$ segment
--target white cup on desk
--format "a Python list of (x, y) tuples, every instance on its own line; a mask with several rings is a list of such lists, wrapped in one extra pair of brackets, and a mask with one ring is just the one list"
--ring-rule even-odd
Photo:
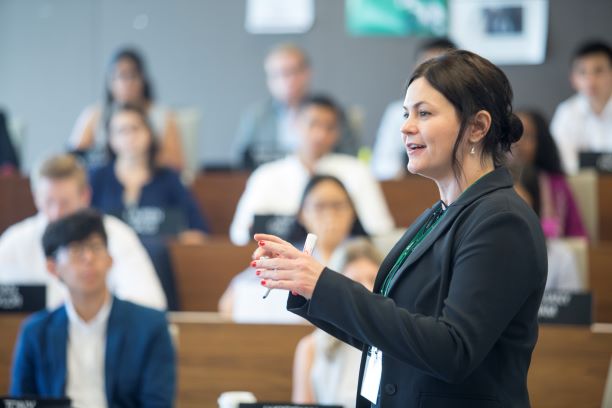
[(240, 403), (253, 403), (257, 402), (256, 398), (253, 393), (246, 391), (229, 391), (221, 394), (218, 399), (218, 404), (219, 408), (238, 408)]

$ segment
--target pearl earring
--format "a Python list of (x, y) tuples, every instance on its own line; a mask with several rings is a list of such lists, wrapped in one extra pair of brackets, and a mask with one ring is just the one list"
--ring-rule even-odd
[(475, 153), (475, 147), (472, 145), (470, 152), (470, 154), (474, 155)]

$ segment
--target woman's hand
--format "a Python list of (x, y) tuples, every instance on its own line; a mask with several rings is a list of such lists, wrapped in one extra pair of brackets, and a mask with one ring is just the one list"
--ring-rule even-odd
[(285, 289), (309, 299), (311, 298), (318, 279), (325, 267), (319, 263), (309, 254), (300, 251), (287, 242), (273, 235), (261, 234), (255, 234), (254, 240), (258, 241), (258, 246), (253, 255), (252, 267), (256, 268), (256, 273), (264, 287), (274, 289)]

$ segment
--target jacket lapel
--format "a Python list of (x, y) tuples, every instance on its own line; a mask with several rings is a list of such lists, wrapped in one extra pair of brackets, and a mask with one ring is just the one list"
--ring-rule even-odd
[(429, 209), (424, 211), (407, 230), (390, 251), (381, 264), (379, 271), (376, 277), (373, 292), (375, 293), (379, 293), (382, 285), (386, 277), (393, 267), (400, 254), (406, 247), (410, 241), (425, 222), (430, 213), (435, 206), (435, 205)]
[[(396, 274), (390, 284), (390, 293), (396, 283), (406, 272), (438, 239), (454, 222), (463, 209), (480, 197), (498, 189), (512, 187), (513, 183), (512, 178), (507, 169), (503, 168), (498, 168), (484, 176), (467, 189), (455, 202), (448, 207), (442, 219), (439, 223), (422, 241), (407, 258)], [(427, 213), (423, 221), (427, 219), (427, 216), (433, 211), (434, 205)], [(418, 230), (417, 228), (410, 236), (411, 239)], [(404, 247), (410, 240), (406, 240)], [(423, 223), (422, 221), (418, 227), (419, 228)]]
[(68, 336), (68, 320), (65, 308), (63, 305), (56, 313), (56, 318), (51, 320), (48, 330), (48, 334), (46, 352), (45, 358), (50, 362), (49, 369), (51, 372), (46, 376), (50, 380), (49, 389), (53, 395), (61, 396), (65, 395), (65, 390), (67, 378), (67, 358)]
[(113, 400), (115, 385), (117, 380), (118, 364), (121, 360), (121, 352), (123, 347), (124, 333), (124, 321), (122, 317), (122, 302), (113, 296), (113, 303), (109, 317), (107, 326), (106, 337), (105, 364), (105, 383), (107, 402), (110, 407)]

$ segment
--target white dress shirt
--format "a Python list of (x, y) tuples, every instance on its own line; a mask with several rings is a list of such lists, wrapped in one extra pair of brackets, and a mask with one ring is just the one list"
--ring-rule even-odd
[[(252, 238), (249, 232), (255, 214), (296, 215), (304, 189), (311, 176), (296, 154), (291, 156), (265, 164), (256, 169), (248, 179), (246, 188), (239, 201), (230, 229), (230, 238), (235, 245), (246, 245)], [(356, 211), (366, 231), (371, 235), (383, 235), (393, 230), (394, 222), (388, 208), (380, 186), (373, 176), (369, 168), (354, 157), (342, 154), (327, 154), (316, 163), (315, 173), (335, 176), (343, 183), (356, 207)]]
[(399, 100), (389, 104), (384, 113), (377, 134), (374, 144), (371, 164), (373, 173), (378, 180), (387, 180), (396, 178), (406, 172), (407, 155), (405, 147), (402, 140), (401, 128), (404, 121), (404, 116), (403, 101)]
[(565, 170), (569, 174), (576, 174), (579, 169), (578, 155), (580, 151), (612, 152), (612, 96), (608, 101), (600, 115), (593, 112), (587, 99), (580, 94), (576, 94), (560, 104), (557, 108), (551, 123), (551, 131), (558, 147)]
[(107, 408), (105, 388), (105, 355), (107, 324), (112, 305), (112, 295), (107, 300), (95, 317), (88, 322), (83, 321), (77, 313), (68, 296), (65, 305), (69, 322), (68, 333), (68, 341), (66, 353), (67, 362), (66, 395), (71, 399), (73, 408)]
[[(108, 274), (107, 283), (109, 290), (119, 298), (161, 310), (166, 309), (166, 299), (159, 280), (149, 257), (137, 236), (126, 224), (114, 217), (105, 214), (103, 220), (108, 239), (109, 252), (113, 260), (113, 265)], [(42, 236), (47, 224), (46, 218), (40, 213), (10, 227), (0, 238), (0, 283), (19, 284), (47, 284), (47, 307), (54, 310), (68, 297), (64, 285), (48, 272), (42, 245)]]

